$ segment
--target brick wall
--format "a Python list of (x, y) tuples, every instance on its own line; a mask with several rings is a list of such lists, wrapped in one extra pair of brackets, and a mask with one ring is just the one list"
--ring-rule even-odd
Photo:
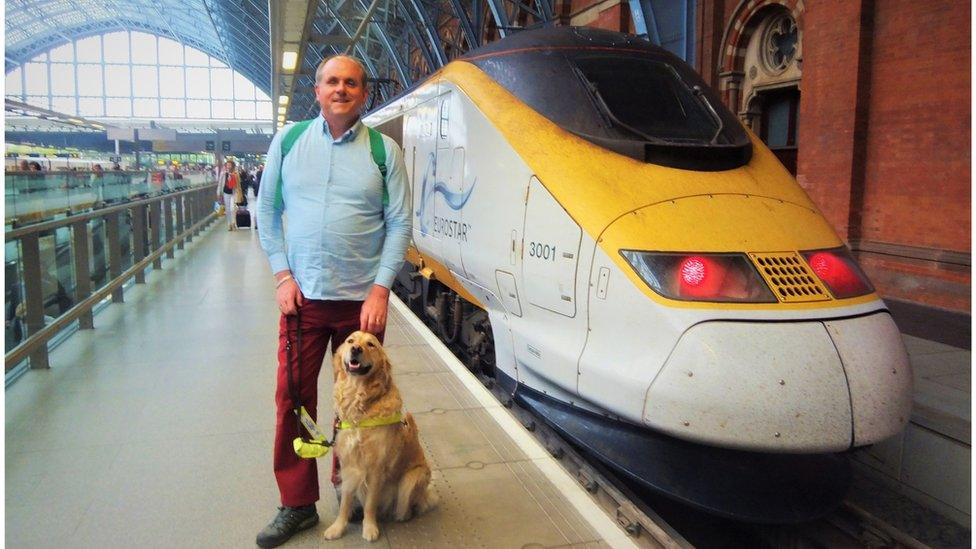
[[(970, 3), (947, 0), (920, 3), (913, 0), (821, 0), (804, 3), (802, 31), (803, 55), (799, 125), (798, 180), (838, 232), (857, 251), (859, 259), (882, 295), (968, 312), (970, 308), (971, 197), (970, 80), (971, 66)], [(703, 8), (722, 9), (725, 27), (735, 7), (705, 0)], [(700, 28), (707, 28), (712, 12), (699, 15)], [(703, 39), (699, 51), (706, 55), (713, 50)], [(721, 33), (712, 28), (711, 37), (721, 41)]]

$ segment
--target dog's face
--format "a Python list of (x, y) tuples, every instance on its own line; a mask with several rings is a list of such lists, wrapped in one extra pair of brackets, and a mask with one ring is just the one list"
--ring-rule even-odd
[(341, 360), (341, 365), (349, 375), (366, 377), (381, 371), (386, 371), (389, 367), (387, 358), (377, 338), (368, 332), (356, 331), (350, 335), (338, 350), (337, 355)]

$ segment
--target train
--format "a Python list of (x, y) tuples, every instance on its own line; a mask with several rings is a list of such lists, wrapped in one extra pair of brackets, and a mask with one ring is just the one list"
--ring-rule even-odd
[(403, 150), (412, 193), (414, 235), (394, 290), (480, 373), (490, 377), (500, 392), (538, 415), (563, 436), (626, 479), (684, 504), (731, 519), (764, 523), (795, 523), (825, 515), (843, 499), (851, 480), (850, 453), (899, 433), (910, 417), (913, 375), (900, 334), (884, 302), (822, 213), (772, 153), (682, 59), (635, 36), (589, 28), (557, 27), (522, 31), (459, 57), (410, 90), (364, 117), (364, 122), (396, 140)]

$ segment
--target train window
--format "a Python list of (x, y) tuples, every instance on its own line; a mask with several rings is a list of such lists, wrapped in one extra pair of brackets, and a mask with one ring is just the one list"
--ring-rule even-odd
[(397, 116), (380, 124), (374, 128), (387, 136), (392, 138), (398, 145), (403, 146), (403, 116)]
[(666, 64), (639, 58), (601, 56), (597, 57), (582, 57), (575, 60), (576, 72), (588, 90), (599, 111), (609, 118), (609, 123), (647, 140), (685, 141), (715, 143), (722, 133), (722, 121), (703, 97), (680, 79), (676, 73)]
[(445, 140), (448, 136), (448, 129), (450, 105), (449, 98), (445, 98), (440, 105), (440, 123), (439, 127), (440, 137)]

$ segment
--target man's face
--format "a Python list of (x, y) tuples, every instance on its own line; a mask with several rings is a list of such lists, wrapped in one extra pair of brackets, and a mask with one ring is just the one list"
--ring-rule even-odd
[(365, 76), (359, 66), (354, 62), (344, 58), (336, 58), (329, 61), (323, 68), (320, 80), (315, 87), (316, 98), (327, 118), (331, 118), (341, 120), (354, 118), (360, 114), (367, 97), (367, 90), (363, 84)]

